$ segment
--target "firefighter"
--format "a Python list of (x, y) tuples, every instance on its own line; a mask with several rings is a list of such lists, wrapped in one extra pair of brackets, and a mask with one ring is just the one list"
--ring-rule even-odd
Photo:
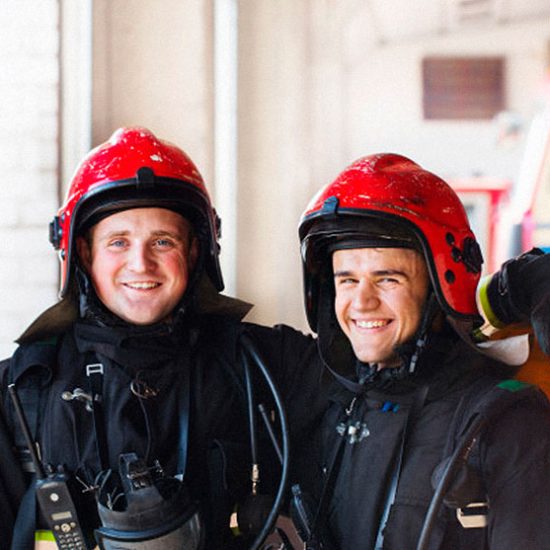
[[(236, 505), (247, 501), (263, 488), (256, 475), (253, 492), (250, 479), (252, 446), (255, 441), (254, 472), (265, 463), (276, 465), (275, 452), (267, 437), (255, 437), (248, 412), (252, 404), (245, 388), (253, 386), (257, 403), (263, 402), (268, 412), (276, 408), (261, 374), (246, 365), (245, 355), (252, 348), (243, 335), (255, 336), (255, 327), (240, 322), (250, 305), (219, 294), (224, 287), (219, 264), (219, 222), (198, 169), (182, 150), (143, 128), (122, 128), (83, 159), (72, 180), (65, 202), (51, 224), (50, 238), (61, 258), (60, 301), (41, 315), (18, 340), (19, 346), (12, 358), (0, 366), (0, 537), (3, 548), (26, 550), (34, 547), (34, 538), (62, 542), (71, 548), (100, 547), (162, 548), (211, 549), (248, 547), (261, 532), (264, 519), (241, 521), (241, 534), (234, 534), (228, 520)], [(256, 339), (270, 340), (271, 363), (307, 365), (314, 353), (311, 339), (287, 329), (263, 331)], [(39, 450), (38, 461), (33, 462), (16, 407), (8, 396), (8, 389), (18, 397), (33, 441)], [(63, 505), (57, 489), (53, 498), (40, 475), (67, 488), (71, 501)], [(35, 495), (42, 508), (37, 512)], [(46, 506), (39, 498), (45, 494)]]
[[(342, 550), (415, 548), (422, 534), (428, 537), (426, 549), (486, 549), (545, 548), (550, 538), (547, 511), (550, 505), (550, 483), (547, 473), (550, 462), (550, 407), (542, 390), (507, 377), (514, 373), (473, 346), (472, 336), (478, 327), (476, 288), (480, 278), (482, 255), (459, 198), (443, 180), (401, 155), (385, 154), (364, 157), (353, 163), (311, 200), (300, 223), (306, 309), (310, 326), (317, 333), (320, 356), (332, 379), (328, 380), (328, 407), (319, 428), (319, 467), (324, 479), (315, 489), (315, 505), (300, 516), (310, 519), (300, 526), (311, 548), (332, 548)], [(468, 449), (455, 481), (444, 493), (445, 503), (423, 524), (450, 457), (462, 445)], [(490, 293), (493, 309), (506, 300), (499, 292)], [(464, 435), (473, 423), (480, 432), (465, 442)]]

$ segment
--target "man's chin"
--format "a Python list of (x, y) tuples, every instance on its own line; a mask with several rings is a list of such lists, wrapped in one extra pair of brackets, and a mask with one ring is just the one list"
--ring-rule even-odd
[(393, 368), (398, 367), (401, 363), (400, 358), (393, 353), (389, 355), (380, 353), (381, 354), (373, 354), (372, 350), (366, 351), (368, 350), (363, 351), (354, 348), (354, 353), (358, 360), (366, 364), (373, 365), (377, 365), (377, 371), (386, 368)]
[(143, 310), (133, 313), (125, 310), (123, 315), (117, 314), (121, 318), (128, 323), (138, 326), (144, 326), (153, 325), (162, 321), (168, 317), (163, 313), (165, 312), (160, 313), (156, 312), (143, 312)]

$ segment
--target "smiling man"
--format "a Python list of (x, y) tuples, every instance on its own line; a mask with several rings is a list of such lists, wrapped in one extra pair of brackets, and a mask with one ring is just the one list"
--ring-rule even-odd
[[(444, 181), (403, 156), (384, 154), (360, 158), (317, 194), (307, 208), (300, 225), (306, 310), (311, 328), (317, 333), (320, 355), (333, 380), (327, 382), (328, 406), (319, 430), (321, 484), (314, 489), (318, 499), (309, 516), (316, 518), (302, 532), (311, 531), (307, 548), (347, 550), (416, 549), (443, 467), (462, 440), (465, 430), (475, 419), (482, 418), (484, 427), (476, 439), (464, 441), (470, 446), (467, 464), (460, 463), (458, 479), (445, 494), (446, 501), (424, 526), (423, 550), (546, 548), (550, 535), (547, 512), (550, 507), (550, 407), (542, 391), (513, 380), (501, 381), (509, 369), (476, 350), (471, 335), (479, 323), (475, 298), (483, 260), (459, 198)], [(312, 469), (311, 461), (302, 476)]]
[(380, 248), (363, 249), (338, 250), (333, 253), (333, 267), (336, 293), (335, 302), (336, 316), (341, 329), (350, 341), (356, 357), (362, 362), (376, 364), (378, 369), (398, 366), (400, 359), (395, 350), (413, 337), (419, 325), (428, 291), (429, 281), (425, 262), (419, 252), (413, 250), (396, 248), (381, 249)]
[[(62, 548), (110, 548), (211, 550), (248, 548), (262, 529), (271, 503), (263, 514), (255, 514), (251, 473), (254, 469), (254, 490), (267, 493), (281, 471), (272, 444), (251, 429), (246, 387), (249, 383), (269, 413), (274, 403), (258, 370), (248, 366), (253, 332), (266, 346), (263, 355), (278, 365), (308, 364), (315, 352), (312, 339), (289, 329), (263, 329), (240, 322), (250, 305), (222, 295), (223, 281), (218, 260), (220, 224), (202, 177), (190, 158), (180, 149), (143, 128), (123, 128), (81, 160), (69, 187), (66, 199), (50, 227), (50, 239), (61, 259), (61, 300), (38, 317), (18, 340), (19, 346), (12, 358), (0, 363), (0, 547), (16, 550), (55, 548), (54, 535)], [(24, 433), (9, 395), (18, 394), (34, 443), (39, 450), (38, 463), (57, 485), (55, 491), (37, 482)], [(242, 519), (240, 533), (230, 529), (230, 517), (237, 507)], [(60, 497), (65, 482), (70, 489), (72, 504)], [(256, 446), (252, 465), (252, 437)]]
[(187, 286), (190, 274), (197, 260), (198, 242), (188, 221), (175, 212), (166, 209), (153, 207), (127, 210), (112, 215), (93, 226), (86, 237), (77, 236), (77, 247), (79, 258), (90, 277), (98, 298), (110, 311), (125, 321), (139, 325), (147, 325), (167, 319), (172, 313), (183, 295)]
[[(65, 533), (70, 548), (108, 548), (129, 536), (155, 548), (155, 541), (189, 549), (230, 547), (229, 515), (238, 491), (236, 478), (228, 479), (227, 491), (218, 492), (224, 476), (203, 466), (214, 459), (212, 439), (227, 437), (240, 459), (246, 461), (246, 439), (219, 420), (218, 415), (234, 422), (246, 422), (231, 369), (238, 366), (221, 358), (224, 346), (234, 346), (235, 327), (246, 308), (235, 301), (216, 321), (199, 313), (200, 287), (206, 287), (214, 301), (223, 284), (218, 262), (218, 222), (203, 181), (195, 165), (183, 151), (142, 128), (123, 128), (85, 157), (74, 174), (65, 201), (50, 227), (50, 238), (61, 259), (61, 301), (41, 315), (19, 340), (20, 347), (0, 371), (4, 389), (10, 383), (20, 397), (45, 472), (58, 471), (71, 488), (72, 508), (66, 503), (50, 510), (35, 514), (34, 482), (25, 479), (27, 495), (23, 498), (14, 485), (3, 503), (7, 528), (0, 530), (5, 545), (13, 535), (12, 548), (31, 550), (35, 536), (37, 548), (55, 548), (52, 534)], [(4, 395), (2, 404), (23, 470), (32, 470), (12, 403)], [(225, 404), (216, 411), (203, 405), (214, 398)], [(210, 482), (215, 486), (217, 505), (210, 498)], [(12, 466), (13, 479), (18, 480), (19, 465)], [(140, 479), (139, 484), (128, 486), (128, 479)], [(56, 517), (65, 519), (52, 529)], [(74, 541), (80, 533), (84, 541)]]

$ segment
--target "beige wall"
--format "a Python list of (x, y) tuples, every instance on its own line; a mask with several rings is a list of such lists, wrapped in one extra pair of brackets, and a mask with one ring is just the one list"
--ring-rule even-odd
[(312, 78), (309, 68), (312, 60), (308, 52), (308, 2), (245, 2), (240, 2), (239, 29), (239, 123), (238, 192), (239, 199), (238, 222), (238, 295), (258, 305), (249, 318), (271, 324), (283, 321), (295, 324), (301, 324), (301, 291), (298, 243), (296, 230), (301, 209), (308, 199), (312, 168), (319, 163), (313, 162), (315, 147), (310, 106)]
[(10, 354), (15, 347), (14, 341), (35, 316), (55, 300), (57, 291), (57, 262), (53, 249), (48, 241), (48, 225), (57, 208), (58, 138), (59, 35), (58, 2), (54, 0), (3, 0), (0, 4), (0, 128), (0, 144), (3, 176), (0, 181), (0, 353), (2, 358)]
[(208, 0), (93, 0), (93, 69), (92, 140), (94, 145), (104, 141), (119, 126), (144, 125), (162, 137), (178, 144), (192, 157), (207, 181), (211, 182), (213, 177), (213, 118), (212, 3)]

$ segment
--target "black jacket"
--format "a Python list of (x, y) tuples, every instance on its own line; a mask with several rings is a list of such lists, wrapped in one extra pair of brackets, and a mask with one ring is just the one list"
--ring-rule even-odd
[[(12, 453), (14, 432), (21, 447), (22, 442), (6, 392), (7, 383), (15, 382), (28, 412), (37, 411), (37, 436), (44, 464), (62, 465), (78, 480), (77, 500), (84, 525), (89, 531), (98, 526), (92, 492), (81, 489), (92, 487), (101, 468), (92, 415), (80, 399), (64, 400), (62, 394), (79, 388), (89, 392), (85, 366), (91, 363), (102, 363), (104, 367), (102, 411), (105, 418), (108, 466), (117, 470), (119, 454), (133, 451), (151, 463), (158, 461), (168, 476), (176, 474), (180, 434), (180, 400), (185, 391), (185, 370), (189, 371), (190, 397), (188, 456), (185, 478), (193, 498), (199, 502), (206, 525), (207, 549), (246, 547), (245, 543), (232, 535), (229, 529), (229, 517), (237, 502), (241, 502), (250, 493), (250, 440), (243, 370), (242, 332), (249, 334), (270, 368), (277, 372), (277, 381), (291, 400), (303, 374), (317, 371), (317, 367), (297, 369), (317, 360), (313, 340), (287, 327), (269, 329), (243, 323), (227, 315), (201, 315), (172, 334), (153, 334), (139, 330), (132, 332), (101, 328), (76, 321), (64, 333), (51, 338), (21, 345), (12, 358), (0, 365), (0, 406), (3, 412), (0, 416), (0, 537), (3, 545), (8, 544), (23, 493), (28, 482), (22, 475), (18, 458)], [(261, 468), (264, 493), (273, 490), (280, 470), (271, 445), (258, 419)], [(273, 401), (258, 370), (251, 368), (256, 402), (263, 402), (268, 410), (273, 409)], [(296, 423), (293, 434), (301, 434), (310, 429), (309, 419)], [(39, 402), (37, 407), (28, 406), (29, 399)], [(29, 392), (25, 387), (40, 388)]]
[[(550, 407), (541, 390), (512, 383), (497, 387), (499, 374), (504, 368), (473, 351), (461, 342), (456, 342), (451, 350), (426, 358), (421, 375), (413, 379), (367, 385), (362, 393), (354, 394), (335, 382), (332, 386), (329, 408), (323, 420), (321, 431), (322, 458), (321, 466), (328, 471), (340, 442), (344, 439), (341, 458), (324, 522), (325, 537), (337, 550), (414, 550), (433, 494), (432, 477), (436, 468), (455, 448), (461, 434), (476, 411), (483, 408), (489, 419), (469, 457), (468, 477), (461, 494), (464, 502), (489, 502), (487, 528), (463, 528), (457, 519), (457, 510), (445, 506), (437, 520), (429, 548), (450, 550), (473, 549), (541, 549), (550, 547), (550, 523), (547, 518), (550, 507)], [(396, 493), (392, 496), (392, 480), (397, 480)]]

